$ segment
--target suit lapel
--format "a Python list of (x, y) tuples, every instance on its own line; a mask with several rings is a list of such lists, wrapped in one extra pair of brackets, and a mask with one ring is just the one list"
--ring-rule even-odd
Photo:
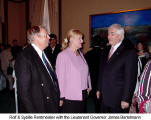
[[(48, 73), (40, 57), (39, 56), (35, 49), (30, 45), (29, 47), (30, 47), (31, 50), (30, 51), (31, 51), (32, 56), (34, 60), (37, 67), (40, 67), (36, 69), (40, 70), (40, 72), (43, 72), (45, 74)], [(49, 75), (49, 74), (47, 76)], [(40, 68), (40, 69), (39, 69)]]
[[(123, 41), (121, 44), (116, 50), (108, 61), (109, 64), (111, 62), (118, 57), (124, 49), (124, 46)], [(109, 53), (108, 52), (108, 54), (109, 54)]]
[(35, 65), (36, 63), (37, 69), (39, 72), (40, 74), (41, 72), (41, 77), (44, 79), (40, 79), (41, 83), (45, 83), (43, 84), (47, 83), (46, 84), (50, 83), (49, 86), (51, 84), (52, 87), (50, 88), (53, 88), (53, 85), (52, 80), (50, 76), (43, 63), (41, 59), (35, 49), (30, 45), (29, 48), (30, 46), (31, 52), (31, 53), (35, 62), (34, 61)]

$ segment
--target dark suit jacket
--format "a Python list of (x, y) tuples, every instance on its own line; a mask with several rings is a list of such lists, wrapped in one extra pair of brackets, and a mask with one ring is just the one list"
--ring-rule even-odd
[(92, 87), (92, 91), (91, 89), (92, 95), (93, 93), (96, 97), (97, 83), (99, 71), (99, 67), (100, 59), (99, 58), (103, 57), (103, 52), (104, 50), (99, 47), (93, 47), (92, 50), (88, 51), (85, 55), (85, 58), (88, 64), (90, 73)]
[(137, 75), (137, 57), (136, 50), (133, 48), (127, 47), (124, 41), (117, 49), (108, 61), (108, 55), (110, 48), (107, 48), (105, 53), (104, 54), (104, 59), (101, 59), (99, 78), (98, 88), (101, 93), (102, 101), (104, 104), (110, 107), (120, 107), (121, 101), (124, 101), (130, 103), (132, 98), (133, 92), (135, 88), (136, 81)]
[(51, 63), (53, 67), (54, 68), (55, 68), (57, 55), (58, 55), (61, 50), (61, 45), (57, 44), (56, 45), (54, 50), (52, 54), (52, 47), (51, 49), (50, 44), (44, 51), (48, 59)]
[(28, 45), (23, 51), (17, 58), (15, 66), (15, 72), (17, 79), (17, 91), (18, 95), (19, 111), (21, 113), (47, 113), (58, 112), (59, 98), (59, 88), (56, 89), (58, 89), (57, 93), (55, 90), (51, 79), (43, 63), (38, 54), (35, 50), (31, 45)]

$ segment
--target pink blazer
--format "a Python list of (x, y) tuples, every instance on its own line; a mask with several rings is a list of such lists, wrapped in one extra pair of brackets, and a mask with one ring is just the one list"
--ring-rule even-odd
[(60, 92), (60, 97), (63, 98), (70, 100), (82, 100), (82, 90), (89, 88), (91, 89), (90, 75), (89, 73), (88, 66), (82, 54), (78, 56), (75, 55), (70, 49), (71, 48), (68, 48), (64, 50), (57, 56), (56, 65), (56, 72), (59, 84)]

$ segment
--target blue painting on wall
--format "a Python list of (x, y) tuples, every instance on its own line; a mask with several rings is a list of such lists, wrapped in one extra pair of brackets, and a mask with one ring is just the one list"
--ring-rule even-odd
[(93, 42), (93, 37), (97, 35), (101, 36), (103, 39), (107, 41), (107, 30), (110, 25), (115, 23), (120, 24), (123, 26), (124, 26), (125, 31), (125, 35), (127, 39), (128, 39), (134, 44), (136, 44), (137, 41), (141, 41), (142, 40), (148, 43), (151, 43), (151, 9), (144, 9), (140, 10), (131, 10), (118, 12), (110, 13), (100, 14), (94, 15), (90, 15), (90, 47)]

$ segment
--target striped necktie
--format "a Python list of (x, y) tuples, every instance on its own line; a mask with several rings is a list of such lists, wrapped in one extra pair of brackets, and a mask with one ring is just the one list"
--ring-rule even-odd
[(42, 58), (45, 65), (48, 71), (50, 76), (51, 76), (53, 85), (56, 91), (57, 91), (57, 78), (55, 73), (50, 65), (46, 59), (44, 53), (42, 53)]

